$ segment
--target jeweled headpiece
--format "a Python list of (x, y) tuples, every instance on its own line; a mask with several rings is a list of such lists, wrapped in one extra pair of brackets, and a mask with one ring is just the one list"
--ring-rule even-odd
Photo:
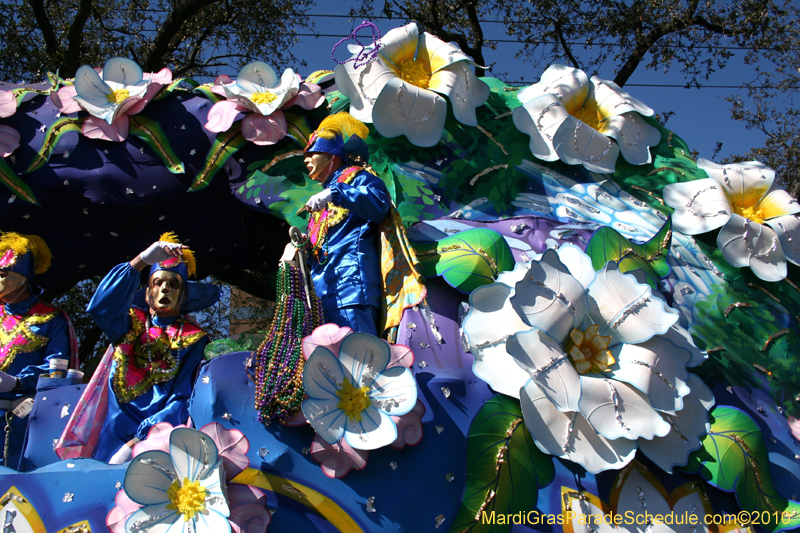
[(365, 165), (369, 158), (369, 151), (365, 141), (369, 133), (367, 126), (362, 122), (354, 118), (348, 112), (342, 112), (326, 117), (312, 134), (303, 152), (320, 152), (338, 156), (344, 161), (349, 161)]
[[(186, 282), (191, 277), (195, 277), (196, 273), (196, 263), (193, 251), (187, 248), (183, 250), (183, 257), (174, 257), (160, 263), (156, 263), (151, 266), (150, 277), (156, 272), (162, 270), (167, 270), (175, 272), (181, 276)], [(159, 241), (177, 244), (181, 243), (174, 232), (168, 232), (163, 234), (159, 237)]]
[(6, 270), (18, 273), (25, 276), (30, 280), (34, 278), (36, 274), (42, 274), (48, 270), (51, 264), (52, 254), (49, 248), (41, 237), (34, 235), (25, 235), (13, 232), (0, 233), (0, 270)]

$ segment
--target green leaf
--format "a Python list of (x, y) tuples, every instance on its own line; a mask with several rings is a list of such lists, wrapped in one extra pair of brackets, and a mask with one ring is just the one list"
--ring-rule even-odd
[(160, 125), (158, 121), (138, 115), (129, 117), (130, 123), (130, 133), (146, 142), (156, 153), (162, 160), (169, 171), (175, 174), (182, 174), (186, 171), (183, 162), (177, 157)]
[(466, 294), (480, 286), (492, 283), (502, 271), (514, 268), (514, 260), (510, 248), (501, 234), (493, 230), (482, 228), (474, 228), (443, 239), (435, 243), (412, 243), (422, 266), (424, 276), (429, 277), (442, 276), (449, 285)]
[(42, 146), (34, 159), (30, 165), (23, 173), (24, 174), (33, 172), (45, 165), (64, 134), (71, 132), (81, 133), (84, 120), (83, 118), (72, 118), (66, 117), (53, 122), (47, 130)]
[(9, 165), (0, 157), (0, 183), (7, 187), (11, 192), (24, 200), (36, 205), (40, 205), (35, 195), (28, 185), (20, 179)]
[(241, 135), (241, 121), (236, 121), (227, 132), (218, 133), (206, 157), (206, 163), (203, 169), (198, 173), (189, 189), (191, 191), (195, 191), (203, 189), (209, 185), (218, 171), (223, 167), (227, 160), (247, 143), (246, 139)]
[(591, 237), (586, 248), (586, 252), (592, 260), (593, 267), (596, 271), (602, 269), (607, 262), (612, 261), (618, 264), (621, 272), (628, 272), (640, 269), (646, 274), (648, 284), (655, 289), (659, 279), (669, 275), (670, 269), (667, 259), (672, 236), (671, 216), (658, 232), (650, 240), (643, 244), (633, 243), (611, 227), (605, 226), (598, 229)]
[(772, 483), (769, 466), (769, 458), (759, 426), (749, 415), (737, 408), (728, 406), (718, 406), (710, 413), (711, 429), (701, 442), (701, 448), (690, 455), (686, 470), (692, 472), (698, 472), (710, 484), (725, 491), (734, 492), (741, 509), (750, 512), (758, 512), (761, 519), (761, 527), (767, 531), (774, 532), (800, 527), (800, 505), (783, 498), (776, 492)]
[[(498, 394), (487, 401), (476, 415), (470, 426), (466, 442), (466, 484), (460, 508), (450, 528), (451, 533), (474, 532), (493, 532), (498, 533), (510, 531), (512, 524), (498, 525), (496, 520), (489, 520), (491, 514), (524, 513), (536, 508), (538, 489), (550, 485), (555, 475), (552, 457), (545, 454), (538, 449), (524, 424), (519, 401), (504, 395)], [(481, 520), (483, 511), (488, 520)]]

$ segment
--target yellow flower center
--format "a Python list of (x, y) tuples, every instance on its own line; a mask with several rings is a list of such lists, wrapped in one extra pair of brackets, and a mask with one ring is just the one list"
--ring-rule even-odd
[(113, 90), (108, 94), (106, 96), (107, 102), (112, 103), (120, 104), (125, 100), (130, 97), (130, 93), (127, 89), (121, 88), (122, 89)]
[(409, 84), (422, 88), (428, 88), (432, 76), (431, 71), (430, 64), (422, 62), (421, 60), (414, 61), (412, 58), (400, 62), (397, 66), (396, 72), (398, 76)]
[(580, 120), (589, 127), (599, 131), (601, 128), (600, 124), (606, 117), (594, 99), (588, 99), (580, 109), (568, 110), (571, 115)]
[(183, 485), (180, 484), (179, 480), (175, 480), (169, 488), (167, 494), (171, 502), (167, 505), (167, 509), (171, 510), (175, 510), (178, 514), (182, 514), (185, 521), (188, 521), (194, 518), (195, 514), (204, 510), (207, 493), (206, 489), (200, 485), (199, 481), (191, 482), (188, 478), (184, 478)]
[(269, 92), (255, 92), (250, 98), (253, 103), (258, 104), (268, 104), (274, 101), (277, 97), (273, 93)]
[(761, 224), (766, 217), (763, 209), (758, 205), (747, 207), (742, 206), (734, 204), (733, 207), (734, 212), (739, 215), (752, 221)]
[(609, 371), (608, 367), (614, 364), (615, 360), (608, 348), (612, 336), (602, 336), (598, 334), (598, 325), (592, 325), (584, 332), (574, 328), (570, 333), (566, 348), (566, 352), (577, 372), (582, 375), (590, 372), (594, 368), (601, 372)]
[(345, 378), (341, 388), (337, 392), (337, 396), (341, 399), (337, 406), (344, 411), (351, 420), (361, 421), (361, 412), (370, 406), (371, 402), (368, 396), (369, 388), (365, 386), (361, 387), (355, 387), (350, 383), (349, 379)]

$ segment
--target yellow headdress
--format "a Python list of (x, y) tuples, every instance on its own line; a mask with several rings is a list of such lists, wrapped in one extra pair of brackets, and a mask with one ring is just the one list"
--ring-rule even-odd
[(26, 235), (13, 232), (0, 233), (0, 268), (13, 271), (32, 279), (35, 274), (44, 274), (51, 266), (52, 254), (49, 248), (41, 237), (34, 235)]
[[(188, 276), (195, 277), (196, 273), (196, 263), (193, 251), (187, 248), (183, 250), (183, 258), (182, 262), (186, 264), (187, 272)], [(174, 232), (166, 232), (159, 237), (159, 241), (178, 244), (180, 241)], [(167, 261), (160, 264), (159, 266), (163, 268), (170, 269), (179, 263), (178, 261)]]

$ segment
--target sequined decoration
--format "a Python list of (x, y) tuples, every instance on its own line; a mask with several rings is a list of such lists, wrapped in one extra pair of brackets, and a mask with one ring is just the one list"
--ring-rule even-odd
[(321, 305), (311, 286), (310, 293), (311, 308), (307, 303), (306, 288), (299, 268), (291, 266), (287, 263), (281, 263), (278, 274), (277, 291), (278, 300), (271, 328), (265, 339), (256, 352), (254, 361), (256, 378), (255, 405), (259, 421), (266, 425), (274, 418), (285, 423), (295, 416), (300, 408), (304, 394), (302, 380), (305, 361), (302, 354), (302, 339), (312, 333), (315, 328), (322, 324), (322, 312)]
[(371, 496), (367, 499), (366, 504), (366, 512), (371, 513), (375, 513), (376, 511), (375, 507), (374, 506), (375, 501), (375, 497)]

